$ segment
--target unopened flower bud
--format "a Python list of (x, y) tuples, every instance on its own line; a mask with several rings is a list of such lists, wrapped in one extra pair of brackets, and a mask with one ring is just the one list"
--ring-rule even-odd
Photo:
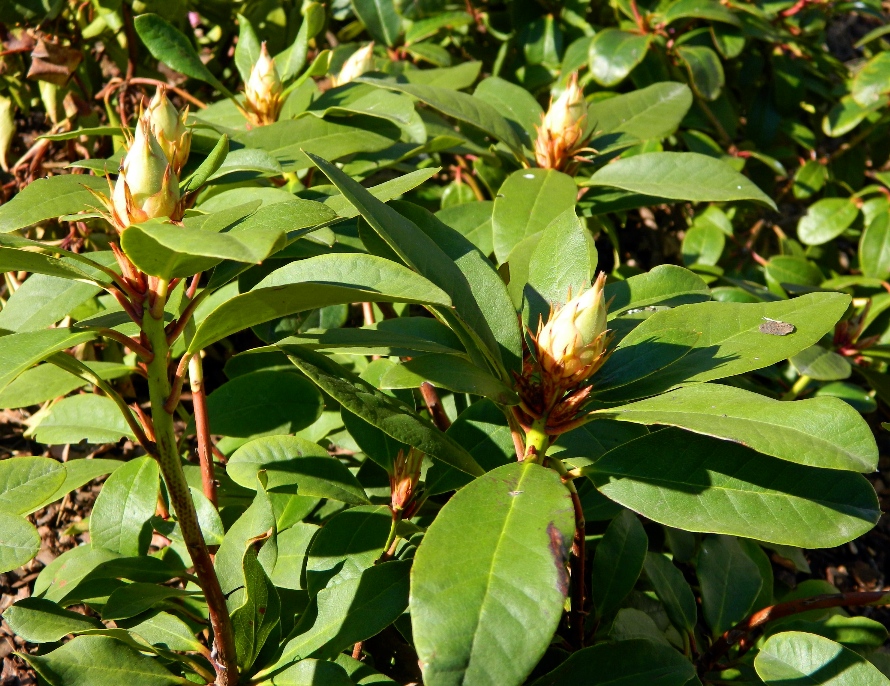
[(341, 86), (352, 81), (363, 74), (373, 70), (374, 66), (373, 52), (374, 42), (372, 42), (356, 51), (347, 59), (336, 76), (332, 78), (332, 84), (334, 87)]
[(607, 307), (604, 297), (605, 274), (601, 273), (590, 289), (571, 300), (552, 314), (546, 325), (541, 329), (537, 337), (537, 353), (542, 372), (550, 376), (554, 382), (570, 387), (590, 377), (604, 363), (610, 336), (607, 327)]
[(153, 134), (147, 117), (143, 117), (137, 124), (135, 136), (123, 161), (118, 178), (115, 184), (111, 204), (113, 220), (118, 229), (122, 230), (131, 224), (143, 222), (152, 218), (169, 217), (175, 213), (180, 197), (177, 178), (161, 147)]
[(259, 126), (271, 124), (277, 120), (282, 104), (282, 83), (274, 61), (270, 56), (264, 41), (262, 45), (260, 55), (252, 69), (247, 83), (245, 87), (245, 97), (247, 108), (253, 123)]
[(577, 73), (573, 73), (565, 90), (556, 101), (552, 102), (542, 121), (535, 144), (536, 160), (542, 168), (562, 169), (583, 144), (584, 133), (588, 110), (583, 91), (578, 84)]
[(393, 462), (393, 469), (390, 475), (391, 495), (391, 508), (394, 514), (400, 512), (402, 517), (410, 518), (413, 514), (417, 507), (416, 496), (423, 458), (423, 453), (412, 447), (407, 454), (400, 450)]
[(164, 88), (159, 87), (155, 95), (150, 102), (146, 113), (152, 132), (169, 162), (173, 167), (174, 172), (178, 174), (187, 160), (190, 150), (191, 132), (185, 124), (188, 108), (180, 114), (168, 99)]

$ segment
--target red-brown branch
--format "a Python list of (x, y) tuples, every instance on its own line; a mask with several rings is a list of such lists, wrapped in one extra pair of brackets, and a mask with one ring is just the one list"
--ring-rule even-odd
[(207, 409), (202, 364), (200, 354), (196, 354), (189, 362), (189, 372), (197, 441), (197, 449), (201, 470), (203, 493), (216, 507), (217, 503), (217, 493), (212, 455), (212, 444)]
[(434, 423), (442, 432), (446, 431), (451, 426), (451, 422), (444, 409), (435, 388), (428, 382), (424, 381), (420, 386), (420, 390), (427, 408)]
[(573, 540), (571, 555), (571, 606), (570, 621), (577, 649), (584, 648), (585, 632), (584, 626), (586, 615), (585, 605), (586, 601), (585, 576), (586, 554), (586, 525), (582, 505), (577, 492), (573, 490), (571, 494), (575, 517), (575, 532)]

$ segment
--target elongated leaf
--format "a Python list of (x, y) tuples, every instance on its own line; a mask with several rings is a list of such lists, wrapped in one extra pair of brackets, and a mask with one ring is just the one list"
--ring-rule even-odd
[(701, 277), (690, 271), (674, 265), (659, 265), (646, 273), (630, 277), (626, 280), (608, 283), (605, 288), (605, 298), (609, 305), (609, 320), (631, 309), (637, 309), (656, 305), (673, 306), (710, 300), (710, 290)]
[(196, 638), (187, 624), (176, 616), (162, 611), (154, 611), (147, 617), (143, 616), (129, 621), (123, 620), (116, 623), (150, 644), (171, 651), (194, 652), (203, 652), (203, 646)]
[(361, 301), (411, 302), (429, 304), (450, 305), (450, 299), (444, 292), (422, 277), (391, 261), (364, 254), (331, 254), (295, 262), (273, 272), (250, 291), (224, 302), (211, 312), (199, 325), (189, 347), (192, 352), (199, 350), (224, 337), (253, 325), (305, 310), (337, 304)]
[(12, 295), (0, 313), (0, 329), (20, 332), (41, 330), (53, 325), (71, 313), (75, 308), (91, 298), (101, 290), (99, 286), (89, 283), (40, 274), (34, 274), (28, 278)]
[(887, 686), (890, 682), (878, 669), (859, 654), (827, 638), (810, 633), (791, 631), (774, 635), (762, 647), (754, 662), (758, 676), (769, 686), (802, 686), (806, 685), (833, 686)]
[(512, 250), (523, 240), (543, 230), (557, 217), (574, 206), (577, 190), (572, 178), (556, 170), (524, 169), (512, 173), (501, 187), (495, 200), (492, 219), (494, 250), (498, 262), (504, 262)]
[(57, 352), (92, 339), (95, 335), (90, 332), (74, 331), (70, 329), (60, 328), (0, 336), (0, 389), (4, 388), (20, 374), (30, 367)]
[(745, 177), (721, 160), (698, 153), (687, 152), (644, 153), (621, 159), (598, 170), (586, 183), (592, 186), (607, 186), (658, 197), (698, 202), (752, 200), (776, 209), (774, 201)]
[[(445, 505), (429, 528), (415, 558), (411, 589), (411, 602), (413, 634), (426, 684), (497, 683), (506, 686), (522, 683), (546, 649), (559, 620), (568, 586), (565, 562), (574, 527), (570, 498), (554, 472), (533, 464), (514, 463), (497, 468), (463, 488)], [(454, 555), (455, 544), (460, 546), (461, 555)]]
[(473, 96), (486, 102), (496, 108), (511, 123), (525, 146), (531, 148), (532, 142), (536, 136), (536, 127), (540, 127), (544, 112), (535, 98), (524, 88), (495, 76), (483, 79), (474, 90)]
[(561, 686), (569, 684), (584, 684), (590, 686), (680, 686), (694, 683), (695, 669), (691, 662), (670, 646), (641, 639), (633, 639), (612, 644), (604, 643), (572, 653), (569, 658), (553, 671), (533, 682), (532, 686)]
[[(27, 370), (19, 376), (0, 393), (0, 408), (19, 408), (39, 404), (66, 395), (73, 390), (87, 385), (86, 381), (53, 364), (42, 364)], [(107, 380), (124, 376), (132, 372), (133, 368), (123, 364), (107, 362), (91, 362), (86, 365), (101, 378)]]
[(238, 40), (235, 48), (234, 61), (242, 80), (245, 85), (249, 80), (251, 72), (260, 55), (260, 42), (252, 25), (248, 18), (239, 13), (237, 16), (239, 28)]
[(125, 556), (145, 555), (151, 536), (151, 529), (148, 524), (157, 506), (159, 470), (157, 462), (152, 457), (145, 456), (126, 463), (114, 472), (105, 483), (97, 499), (90, 518), (90, 540), (94, 547), (107, 549)]
[(138, 582), (122, 586), (111, 593), (102, 611), (103, 620), (113, 620), (126, 619), (140, 614), (150, 609), (159, 603), (172, 598), (181, 598), (190, 594), (186, 590), (150, 583)]
[[(849, 304), (849, 296), (837, 293), (813, 293), (789, 300), (764, 303), (733, 303), (707, 302), (682, 306), (653, 314), (624, 338), (595, 378), (599, 398), (613, 400), (635, 399), (666, 391), (682, 383), (710, 381), (765, 367), (788, 358), (816, 343), (825, 333), (830, 332)], [(775, 320), (793, 325), (794, 331), (782, 337), (761, 332), (760, 326), (769, 320)], [(689, 349), (684, 348), (681, 341), (694, 340)]]
[(687, 85), (674, 82), (660, 82), (631, 92), (602, 100), (591, 104), (588, 109), (588, 126), (598, 133), (625, 133), (641, 140), (660, 139), (673, 133), (692, 104), (692, 93)]
[(715, 51), (709, 47), (703, 46), (682, 45), (677, 48), (677, 54), (687, 68), (692, 86), (698, 95), (709, 102), (718, 98), (725, 84), (725, 77), (722, 64), (719, 57)]
[(31, 456), (17, 456), (0, 461), (0, 510), (16, 514), (26, 514), (55, 492), (64, 483), (66, 476), (66, 469), (64, 464), (50, 458)]
[[(383, 203), (396, 198), (420, 185), (439, 172), (439, 168), (434, 167), (427, 169), (419, 169), (366, 189), (373, 196)], [(350, 218), (358, 216), (360, 212), (344, 194), (337, 194), (324, 199), (324, 204), (342, 218)]]
[(393, 398), (381, 392), (366, 382), (356, 377), (323, 355), (295, 346), (281, 346), (291, 361), (324, 391), (330, 395), (348, 410), (397, 440), (417, 448), (430, 456), (469, 474), (480, 475), (485, 472), (466, 451), (427, 421)]
[(4, 511), (0, 509), (0, 569), (3, 573), (20, 567), (30, 560), (39, 552), (41, 544), (41, 537), (33, 524), (23, 517)]
[(271, 491), (296, 492), (301, 495), (335, 499), (355, 506), (369, 502), (360, 484), (348, 469), (337, 459), (331, 456), (320, 446), (295, 436), (271, 436), (251, 441), (242, 446), (229, 458), (226, 471), (233, 481), (247, 488), (256, 488), (258, 470), (265, 470), (267, 479), (266, 488)]
[(859, 246), (859, 260), (862, 271), (865, 276), (886, 279), (890, 274), (890, 214), (885, 212), (878, 215), (869, 223), (862, 235)]
[(813, 203), (798, 223), (797, 230), (799, 239), (807, 245), (820, 245), (837, 237), (853, 224), (859, 213), (858, 207), (852, 200), (844, 198), (824, 198)]
[(31, 597), (19, 601), (4, 611), (3, 618), (18, 636), (31, 643), (42, 643), (58, 641), (67, 635), (87, 629), (101, 628), (102, 624), (97, 620), (79, 613), (65, 610), (49, 600)]
[(148, 13), (134, 18), (134, 26), (140, 38), (152, 55), (172, 69), (192, 78), (204, 81), (226, 95), (231, 95), (228, 90), (209, 70), (201, 60), (189, 39), (180, 31), (158, 15)]
[(108, 686), (121, 680), (141, 686), (170, 686), (191, 683), (187, 679), (175, 676), (161, 665), (158, 660), (148, 657), (122, 642), (107, 636), (80, 636), (49, 653), (42, 655), (22, 655), (39, 674), (51, 684), (64, 684), (68, 686)]
[(6, 233), (30, 226), (39, 222), (64, 215), (73, 214), (98, 206), (98, 202), (86, 188), (109, 193), (108, 182), (103, 178), (94, 176), (66, 174), (43, 179), (38, 179), (28, 185), (11, 200), (0, 207), (0, 233)]
[(757, 566), (752, 559), (747, 556), (735, 538), (726, 536), (707, 536), (703, 542), (699, 554), (696, 570), (702, 594), (702, 609), (705, 620), (711, 628), (714, 636), (719, 636), (739, 622), (749, 613), (761, 590), (762, 580)]
[(398, 14), (393, 0), (351, 0), (352, 7), (356, 15), (374, 39), (388, 46), (394, 45), (400, 31), (401, 20)]
[(368, 77), (360, 77), (358, 81), (405, 93), (423, 102), (446, 115), (472, 125), (507, 145), (517, 156), (522, 157), (520, 138), (504, 117), (489, 103), (462, 92), (438, 86), (413, 83), (401, 83)]
[(134, 438), (133, 433), (116, 403), (110, 397), (88, 393), (70, 396), (54, 404), (36, 428), (35, 437), (38, 441), (51, 445), (62, 445), (68, 443), (77, 443), (83, 440), (93, 444), (116, 443), (125, 437)]
[(631, 33), (612, 28), (607, 28), (597, 32), (590, 44), (589, 53), (589, 62), (591, 75), (601, 85), (607, 87), (615, 86), (626, 78), (635, 67), (644, 59), (651, 40), (651, 36)]
[(275, 686), (311, 686), (324, 684), (326, 686), (354, 686), (355, 682), (351, 680), (346, 670), (338, 664), (324, 660), (312, 659), (304, 659), (276, 674), (270, 682)]
[(196, 170), (188, 177), (181, 182), (181, 192), (195, 191), (205, 184), (217, 171), (223, 164), (229, 153), (229, 143), (228, 136), (223, 135), (217, 142), (213, 149)]
[(11, 248), (0, 248), (0, 270), (7, 272), (24, 271), (77, 280), (92, 280), (91, 275), (81, 270), (75, 266), (57, 258), (39, 253)]
[(495, 377), (464, 359), (447, 355), (429, 354), (416, 357), (401, 364), (392, 367), (380, 380), (380, 387), (389, 389), (416, 388), (426, 380), (434, 386), (460, 393), (469, 393), (490, 398), (503, 405), (514, 405), (519, 403), (518, 397), (513, 390)]
[(697, 618), (697, 610), (695, 597), (683, 574), (667, 556), (661, 553), (653, 552), (648, 552), (645, 557), (644, 566), (645, 573), (662, 603), (666, 613), (671, 622), (679, 631), (692, 632), (696, 624)]
[(302, 658), (313, 657), (330, 660), (348, 646), (373, 636), (397, 619), (408, 606), (408, 575), (411, 565), (410, 561), (391, 561), (371, 567), (358, 576), (320, 591), (306, 612), (302, 615), (276, 664), (281, 666)]
[(762, 453), (808, 466), (857, 471), (868, 473), (877, 469), (878, 452), (871, 430), (858, 412), (838, 398), (821, 397), (789, 403), (779, 401), (738, 388), (716, 384), (702, 384), (684, 387), (665, 394), (594, 414), (620, 420), (673, 426), (746, 445)]
[(643, 567), (648, 545), (648, 539), (642, 525), (636, 515), (625, 509), (611, 522), (597, 548), (593, 563), (591, 590), (597, 617), (609, 616), (617, 611), (627, 594), (632, 590)]
[(764, 541), (810, 548), (840, 545), (869, 530), (877, 519), (878, 512), (874, 490), (865, 478), (852, 472), (810, 468), (764, 456), (737, 444), (721, 442), (673, 429), (653, 433), (614, 449), (593, 465), (582, 469), (607, 497), (655, 521), (684, 530), (739, 535)]

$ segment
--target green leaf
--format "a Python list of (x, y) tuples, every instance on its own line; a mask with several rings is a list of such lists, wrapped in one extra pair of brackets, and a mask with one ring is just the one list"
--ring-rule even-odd
[(10, 248), (0, 247), (0, 271), (9, 272), (24, 271), (75, 280), (87, 280), (92, 281), (92, 275), (83, 271), (76, 266), (60, 259), (43, 254), (35, 252)]
[(359, 577), (367, 569), (372, 567), (383, 554), (392, 522), (392, 513), (388, 507), (383, 505), (373, 506), (369, 505), (348, 509), (335, 515), (324, 525), (313, 540), (308, 552), (305, 565), (306, 590), (314, 597), (323, 589)]
[(320, 529), (317, 525), (299, 522), (291, 527), (277, 534), (277, 541), (279, 550), (274, 569), (270, 579), (276, 587), (297, 590), (307, 590), (307, 583), (304, 571), (308, 549)]
[(159, 471), (157, 460), (144, 456), (125, 463), (108, 478), (96, 500), (90, 519), (90, 539), (93, 547), (102, 548), (127, 556), (146, 555), (152, 532), (149, 522), (157, 507)]
[(170, 651), (195, 652), (203, 652), (204, 647), (195, 637), (192, 631), (184, 621), (169, 613), (161, 611), (154, 611), (147, 617), (141, 617), (128, 621), (123, 620), (116, 622), (119, 626), (126, 628), (131, 635), (135, 635), (152, 645)]
[(819, 286), (824, 279), (820, 269), (804, 258), (788, 255), (778, 255), (771, 258), (764, 270), (767, 283), (772, 291), (782, 296), (787, 287), (796, 285), (814, 287)]
[[(676, 52), (688, 70), (692, 87), (700, 97), (708, 101), (716, 100), (720, 95), (725, 84), (725, 76), (720, 58), (715, 51), (708, 47), (702, 46), (681, 45), (676, 48)], [(719, 4), (713, 3), (717, 6), (723, 8)]]
[(635, 639), (613, 643), (604, 643), (574, 652), (556, 669), (533, 682), (532, 686), (563, 686), (569, 684), (584, 684), (588, 686), (639, 686), (644, 683), (653, 686), (676, 686), (693, 685), (695, 678), (695, 669), (691, 662), (673, 647), (642, 639)]
[(712, 266), (718, 263), (723, 252), (726, 240), (722, 231), (714, 226), (694, 226), (687, 230), (682, 243), (682, 257), (684, 265), (690, 266), (695, 264)]
[(64, 174), (34, 181), (26, 186), (9, 201), (0, 206), (0, 233), (6, 233), (27, 227), (45, 220), (76, 213), (98, 206), (98, 201), (87, 189), (110, 193), (108, 183), (105, 178), (80, 174)]
[(468, 474), (480, 475), (485, 472), (466, 451), (450, 438), (443, 434), (430, 423), (393, 398), (383, 393), (334, 362), (322, 355), (298, 346), (281, 346), (291, 361), (308, 377), (349, 411), (380, 429), (386, 434)]
[(41, 598), (31, 597), (20, 600), (3, 612), (3, 618), (18, 636), (31, 643), (46, 643), (59, 641), (67, 635), (88, 629), (102, 628), (104, 626), (97, 620), (80, 613), (64, 610), (55, 603)]
[(594, 464), (581, 469), (607, 497), (659, 523), (690, 531), (732, 534), (769, 542), (812, 548), (840, 545), (871, 529), (879, 513), (873, 488), (861, 475), (849, 472), (806, 467), (764, 456), (740, 445), (720, 442), (674, 429), (664, 429), (613, 449)]
[(768, 686), (803, 686), (809, 684), (824, 686), (846, 686), (854, 683), (858, 686), (888, 686), (890, 680), (862, 656), (826, 638), (809, 633), (797, 632), (784, 632), (772, 636), (761, 648), (755, 659), (754, 665), (758, 675)]
[(116, 443), (125, 437), (134, 438), (133, 434), (118, 406), (110, 397), (90, 393), (67, 397), (52, 405), (45, 417), (41, 420), (34, 433), (36, 440), (51, 445), (75, 444), (83, 440), (93, 444)]
[(398, 14), (393, 0), (351, 0), (353, 10), (375, 41), (382, 43), (388, 46), (393, 46), (400, 32), (401, 20)]
[(136, 17), (133, 22), (136, 31), (142, 41), (154, 58), (162, 62), (170, 68), (192, 78), (206, 82), (227, 96), (232, 96), (228, 90), (209, 70), (201, 60), (192, 44), (186, 36), (176, 28), (158, 15), (149, 13)]
[(577, 190), (574, 179), (558, 171), (541, 169), (523, 169), (513, 172), (501, 186), (495, 199), (492, 219), (494, 252), (499, 263), (503, 263), (515, 246), (525, 239), (543, 230), (555, 219), (574, 206)]
[(850, 94), (841, 98), (825, 116), (822, 123), (823, 132), (830, 137), (840, 137), (853, 130), (871, 114), (883, 108), (883, 102), (879, 100), (868, 107), (861, 106)]
[(696, 202), (752, 200), (776, 209), (775, 203), (752, 182), (721, 160), (698, 153), (688, 152), (653, 152), (620, 159), (602, 168), (593, 174), (586, 184), (592, 186), (607, 186), (658, 197)]
[(693, 631), (697, 621), (697, 607), (695, 597), (683, 574), (667, 556), (661, 553), (647, 551), (644, 563), (644, 570), (658, 597), (662, 602), (666, 613), (671, 622), (677, 629), (688, 633)]
[(616, 612), (629, 592), (633, 589), (642, 570), (648, 546), (648, 538), (637, 516), (628, 510), (623, 510), (609, 525), (602, 539), (597, 546), (592, 568), (591, 593), (597, 617), (610, 616)]
[(809, 160), (796, 171), (794, 177), (793, 194), (796, 199), (806, 199), (819, 192), (828, 180), (829, 175), (827, 166), (816, 160)]
[(3, 573), (17, 568), (28, 562), (40, 551), (41, 543), (41, 538), (36, 528), (27, 519), (5, 511), (0, 510), (0, 569)]
[(194, 172), (180, 183), (180, 189), (182, 193), (194, 191), (202, 187), (223, 165), (229, 154), (229, 141), (228, 136), (222, 135), (211, 151)]
[(81, 332), (63, 328), (51, 329), (0, 336), (0, 389), (6, 388), (13, 380), (30, 367), (57, 352), (94, 338), (94, 334), (90, 332)]
[(518, 396), (511, 388), (487, 372), (464, 359), (450, 355), (428, 354), (415, 357), (390, 368), (381, 379), (379, 387), (385, 389), (417, 388), (426, 380), (435, 387), (443, 388), (458, 393), (468, 393), (487, 397), (503, 405), (516, 405), (519, 401)]
[(271, 681), (272, 686), (317, 686), (321, 685), (328, 686), (353, 686), (354, 682), (350, 678), (345, 669), (336, 663), (317, 659), (304, 659), (288, 667), (274, 676)]
[(398, 618), (408, 606), (410, 560), (387, 562), (368, 568), (359, 576), (321, 590), (301, 617), (284, 647), (283, 652), (275, 666), (279, 667), (302, 658), (332, 659), (346, 648), (377, 634)]
[(169, 686), (191, 684), (189, 680), (174, 675), (162, 666), (160, 661), (146, 656), (122, 642), (108, 636), (79, 636), (51, 652), (41, 655), (21, 655), (39, 674), (51, 684), (63, 684), (67, 686), (112, 686), (124, 680), (130, 684), (142, 686)]
[(188, 351), (193, 353), (233, 333), (276, 318), (307, 310), (330, 305), (365, 301), (378, 302), (408, 302), (449, 306), (451, 302), (447, 294), (425, 279), (402, 266), (385, 259), (369, 255), (344, 253), (324, 255), (292, 263), (271, 273), (251, 290), (222, 303), (201, 320)]
[(591, 74), (596, 82), (605, 87), (615, 86), (625, 79), (630, 73), (645, 57), (649, 47), (651, 36), (631, 33), (612, 28), (607, 28), (597, 32), (590, 43), (589, 54), (589, 63)]
[(860, 240), (859, 249), (859, 262), (860, 268), (865, 276), (886, 280), (890, 275), (890, 214), (884, 212), (876, 216), (866, 227)]
[(802, 351), (789, 360), (799, 374), (808, 376), (813, 379), (830, 381), (850, 378), (852, 367), (849, 361), (844, 357), (819, 345), (815, 345)]
[(663, 24), (668, 25), (681, 19), (702, 19), (726, 23), (736, 26), (740, 26), (740, 21), (732, 11), (715, 0), (676, 0), (667, 7), (662, 16)]
[(514, 463), (497, 468), (464, 487), (441, 509), (416, 553), (411, 586), (411, 614), (414, 640), (423, 671), (424, 683), (433, 686), (456, 683), (496, 683), (508, 686), (523, 682), (545, 651), (561, 616), (568, 583), (565, 561), (575, 525), (569, 496), (555, 472), (533, 464)]
[(78, 306), (95, 296), (101, 289), (97, 285), (41, 274), (34, 274), (25, 280), (23, 284), (13, 293), (0, 313), (0, 329), (19, 332), (37, 331), (51, 326), (68, 315)]
[(881, 102), (882, 98), (890, 89), (890, 56), (880, 51), (862, 67), (856, 73), (852, 80), (851, 93), (853, 99), (864, 108)]
[[(832, 329), (849, 304), (849, 296), (836, 293), (812, 293), (789, 300), (764, 303), (709, 302), (687, 305), (655, 313), (625, 336), (614, 352), (594, 378), (598, 398), (611, 401), (635, 399), (667, 391), (682, 383), (710, 381), (765, 367), (788, 358), (814, 344)], [(760, 331), (760, 326), (768, 319), (789, 323), (795, 327), (793, 332), (784, 336), (773, 336)]]
[[(368, 77), (359, 77), (358, 81), (405, 93), (421, 101), (446, 115), (471, 125), (505, 144), (518, 158), (522, 159), (522, 146), (520, 138), (504, 117), (499, 113), (498, 109), (483, 100), (462, 92), (439, 86), (415, 83), (401, 83)], [(326, 152), (325, 157), (331, 157)]]
[(824, 198), (813, 203), (799, 222), (797, 228), (798, 237), (805, 245), (820, 245), (837, 237), (853, 224), (859, 214), (859, 210), (855, 203), (848, 199), (842, 198)]
[(248, 18), (239, 13), (237, 17), (239, 29), (238, 40), (235, 47), (234, 62), (243, 83), (247, 84), (254, 66), (259, 58), (261, 50), (260, 42), (253, 27)]
[(531, 149), (544, 113), (539, 103), (526, 89), (496, 76), (492, 76), (481, 81), (474, 90), (473, 96), (486, 102), (496, 108), (513, 126), (522, 141), (523, 145)]
[[(397, 198), (420, 185), (440, 171), (440, 169), (434, 167), (427, 169), (419, 169), (366, 189), (372, 196), (383, 202)], [(359, 216), (360, 212), (347, 196), (340, 194), (336, 194), (324, 199), (324, 205), (331, 209), (341, 218), (350, 218)]]
[(446, 207), (435, 213), (436, 218), (459, 233), (470, 241), (486, 256), (490, 255), (493, 251), (492, 222), (493, 201), (479, 201)]
[(831, 398), (815, 398), (793, 402), (783, 402), (739, 388), (717, 384), (695, 384), (627, 405), (598, 411), (590, 415), (645, 424), (658, 424), (678, 427), (698, 433), (735, 442), (780, 459), (808, 466), (870, 473), (877, 469), (878, 453), (872, 432), (858, 413), (841, 401)]
[(138, 615), (171, 598), (181, 598), (190, 594), (186, 590), (150, 583), (138, 582), (124, 585), (112, 592), (102, 610), (102, 617), (104, 621), (126, 619)]
[(819, 389), (816, 393), (817, 397), (832, 397), (837, 398), (847, 403), (858, 412), (866, 414), (873, 412), (877, 409), (877, 402), (871, 394), (860, 386), (850, 383), (837, 381), (826, 384)]
[[(314, 385), (298, 374), (277, 372), (270, 370), (260, 370), (237, 377), (219, 387), (207, 397), (207, 409), (211, 433), (243, 438), (264, 435), (293, 433), (309, 426), (320, 417), (323, 407), (323, 400)], [(254, 480), (250, 487), (256, 486)]]
[(660, 82), (640, 89), (591, 103), (588, 108), (588, 122), (598, 134), (624, 133), (641, 140), (659, 140), (674, 133), (692, 104), (692, 92), (685, 84), (673, 82)]
[(0, 462), (0, 509), (6, 512), (16, 514), (27, 514), (53, 494), (65, 482), (66, 472), (66, 465), (50, 458), (31, 456), (14, 456)]
[[(361, 505), (369, 502), (360, 484), (346, 466), (320, 446), (295, 436), (270, 436), (250, 441), (234, 452), (227, 462), (226, 471), (233, 481), (246, 488), (256, 489), (258, 471), (266, 470), (266, 490), (271, 491), (298, 493), (302, 495), (333, 499), (353, 505)], [(255, 376), (248, 374), (241, 378)]]
[(650, 307), (654, 305), (673, 306), (710, 300), (710, 289), (701, 277), (690, 271), (674, 265), (658, 265), (648, 272), (631, 277), (626, 280), (608, 283), (604, 291), (605, 299), (609, 304), (609, 320), (629, 310)]
[[(0, 409), (19, 408), (40, 404), (66, 395), (70, 392), (88, 384), (83, 379), (50, 363), (32, 367), (19, 376), (0, 393)], [(120, 363), (89, 361), (84, 363), (102, 379), (107, 380), (125, 376), (133, 372), (133, 367)]]
[(761, 590), (762, 580), (757, 565), (745, 553), (735, 538), (727, 536), (708, 536), (703, 541), (699, 552), (696, 570), (701, 589), (703, 616), (711, 629), (713, 637), (718, 637), (742, 620), (750, 611)]

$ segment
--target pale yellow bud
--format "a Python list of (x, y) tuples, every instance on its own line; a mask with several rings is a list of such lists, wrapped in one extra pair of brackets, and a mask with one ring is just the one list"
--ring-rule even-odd
[(604, 297), (605, 274), (601, 273), (590, 289), (571, 300), (552, 314), (546, 325), (540, 331), (537, 338), (538, 357), (542, 370), (560, 382), (569, 380), (574, 383), (582, 381), (594, 373), (603, 360), (609, 340), (607, 325), (607, 307)]
[(167, 159), (178, 175), (187, 160), (190, 151), (191, 131), (186, 127), (187, 108), (181, 115), (168, 99), (164, 88), (159, 87), (155, 95), (150, 102), (146, 114), (152, 131)]
[(283, 86), (274, 61), (270, 56), (264, 41), (262, 45), (260, 55), (251, 72), (245, 88), (245, 100), (253, 122), (257, 125), (265, 125), (273, 123), (277, 120), (281, 107)]
[(393, 462), (392, 472), (390, 476), (391, 492), (391, 508), (393, 512), (401, 512), (404, 517), (410, 518), (416, 509), (417, 486), (419, 481), (423, 459), (423, 453), (412, 447), (407, 454), (400, 450)]
[(582, 90), (578, 84), (577, 73), (573, 73), (566, 88), (556, 101), (552, 102), (542, 121), (535, 144), (536, 159), (540, 167), (546, 168), (563, 169), (583, 143), (584, 133), (588, 111), (588, 107)]
[(373, 52), (374, 42), (371, 43), (353, 53), (346, 61), (341, 68), (340, 73), (331, 79), (334, 87), (341, 86), (352, 81), (363, 74), (373, 70), (374, 66)]
[(152, 131), (147, 117), (143, 117), (137, 124), (135, 136), (124, 159), (115, 185), (111, 202), (114, 222), (121, 230), (132, 224), (142, 222), (152, 218), (169, 217), (175, 213), (180, 197), (177, 179), (162, 149)]

